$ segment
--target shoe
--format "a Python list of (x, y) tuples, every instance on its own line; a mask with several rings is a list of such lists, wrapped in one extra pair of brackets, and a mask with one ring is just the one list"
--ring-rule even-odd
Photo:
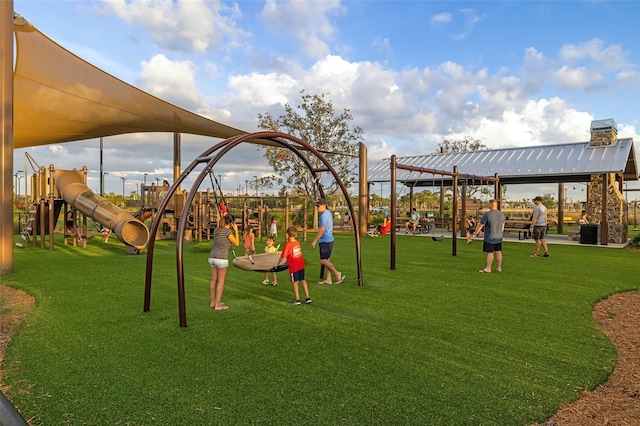
[(298, 299), (296, 299), (293, 303), (293, 305), (301, 305), (301, 301)]
[(544, 253), (543, 257), (549, 257), (550, 255), (550, 254), (548, 251)]
[(340, 279), (336, 281), (336, 284), (341, 284), (346, 278), (347, 277), (346, 274), (342, 274)]
[(539, 253), (535, 253), (530, 256), (531, 257), (540, 257), (540, 254)]
[(312, 299), (310, 298), (306, 298), (305, 300), (305, 304), (310, 304), (312, 303)]
[(270, 283), (268, 279), (266, 279), (262, 281), (262, 284), (267, 285)]
[(275, 282), (273, 283), (272, 284), (272, 285), (277, 287), (279, 285), (277, 284), (279, 283)]

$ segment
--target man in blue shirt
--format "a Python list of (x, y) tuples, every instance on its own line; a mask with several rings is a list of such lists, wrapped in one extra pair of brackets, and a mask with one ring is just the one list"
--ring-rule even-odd
[(490, 200), (490, 210), (483, 215), (481, 219), (480, 224), (475, 230), (474, 237), (484, 228), (484, 235), (483, 252), (487, 253), (486, 267), (478, 271), (481, 273), (490, 273), (494, 259), (496, 260), (496, 268), (497, 272), (502, 272), (502, 245), (503, 233), (506, 219), (504, 214), (498, 210), (498, 200)]
[(420, 217), (420, 215), (414, 207), (411, 212), (409, 221), (405, 225), (406, 234), (408, 234), (410, 224), (413, 228), (413, 232), (415, 235), (417, 225), (418, 225)]
[(327, 208), (326, 199), (320, 198), (315, 204), (318, 210), (319, 217), (318, 222), (318, 232), (311, 244), (313, 248), (319, 243), (320, 260), (321, 264), (326, 268), (326, 275), (324, 280), (319, 282), (319, 284), (333, 284), (331, 274), (333, 273), (336, 279), (335, 284), (341, 284), (346, 278), (346, 274), (343, 274), (337, 270), (330, 260), (334, 242), (333, 231), (333, 217), (331, 212)]

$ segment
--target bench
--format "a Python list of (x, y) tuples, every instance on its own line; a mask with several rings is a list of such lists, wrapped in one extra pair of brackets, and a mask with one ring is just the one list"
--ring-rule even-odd
[[(415, 233), (417, 234), (424, 233), (428, 233), (434, 226), (434, 222), (430, 217), (429, 219), (421, 217), (418, 222)], [(406, 231), (406, 223), (410, 222), (409, 218), (403, 217), (397, 217), (396, 220), (396, 232), (401, 232)], [(410, 226), (410, 231), (413, 228)]]
[(433, 228), (446, 228), (448, 232), (449, 231), (451, 230), (452, 223), (452, 219), (450, 218), (434, 218), (432, 225)]
[(521, 240), (526, 239), (531, 237), (530, 231), (531, 221), (525, 220), (514, 220), (510, 219), (505, 221), (504, 232), (518, 232), (518, 239)]

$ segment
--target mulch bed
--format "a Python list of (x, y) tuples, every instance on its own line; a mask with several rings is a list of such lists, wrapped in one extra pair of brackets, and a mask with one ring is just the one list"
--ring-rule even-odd
[(592, 391), (587, 391), (582, 394), (580, 399), (561, 408), (556, 414), (543, 424), (543, 426), (626, 425), (640, 425), (640, 291), (633, 291), (614, 295), (596, 304), (593, 310), (593, 316), (603, 331), (617, 348), (618, 356), (616, 367), (607, 381)]

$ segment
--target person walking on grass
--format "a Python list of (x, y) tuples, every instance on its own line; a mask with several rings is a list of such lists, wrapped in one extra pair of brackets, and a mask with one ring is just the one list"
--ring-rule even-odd
[(476, 229), (472, 239), (468, 241), (468, 245), (484, 228), (483, 252), (487, 253), (486, 264), (485, 268), (479, 270), (480, 273), (491, 273), (494, 260), (496, 261), (496, 268), (497, 272), (502, 272), (502, 246), (503, 234), (506, 218), (504, 214), (498, 209), (498, 200), (490, 200), (490, 210), (483, 215), (479, 224)]
[(322, 266), (326, 268), (326, 275), (324, 280), (319, 282), (319, 284), (333, 284), (331, 276), (334, 275), (336, 279), (335, 284), (340, 284), (346, 279), (346, 275), (339, 272), (330, 260), (334, 242), (333, 231), (333, 215), (327, 208), (326, 199), (320, 198), (315, 204), (318, 210), (319, 215), (318, 224), (318, 232), (310, 245), (314, 247), (319, 244), (320, 261)]
[(549, 257), (549, 252), (547, 243), (545, 239), (545, 234), (547, 230), (547, 209), (543, 204), (543, 199), (541, 196), (537, 196), (533, 199), (534, 205), (531, 225), (532, 233), (532, 237), (535, 241), (536, 245), (536, 252), (530, 256), (533, 257), (540, 257), (540, 253), (541, 245), (544, 249), (544, 253), (543, 257)]
[(208, 262), (211, 268), (210, 295), (211, 300), (210, 305), (217, 311), (230, 309), (229, 307), (221, 302), (223, 292), (229, 263), (228, 258), (229, 252), (229, 248), (232, 244), (236, 246), (240, 244), (239, 232), (233, 216), (228, 214), (222, 216), (214, 233), (213, 246), (208, 257)]
[(304, 259), (300, 243), (296, 240), (297, 234), (297, 228), (294, 226), (290, 226), (286, 231), (288, 240), (280, 257), (276, 265), (276, 269), (286, 258), (290, 275), (290, 279), (293, 285), (295, 299), (293, 303), (295, 305), (300, 305), (302, 304), (299, 293), (299, 284), (301, 281), (305, 294), (305, 304), (310, 304), (312, 301), (309, 295), (308, 285), (305, 278), (305, 266)]

